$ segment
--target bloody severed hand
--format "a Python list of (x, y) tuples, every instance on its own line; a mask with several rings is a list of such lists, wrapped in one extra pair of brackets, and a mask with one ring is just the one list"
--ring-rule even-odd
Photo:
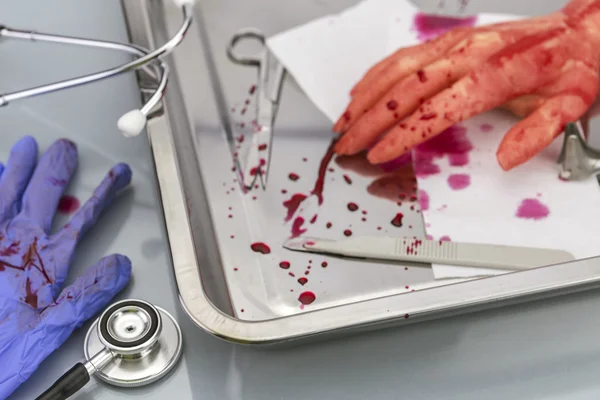
[(38, 152), (36, 140), (26, 136), (13, 146), (5, 169), (0, 167), (0, 367), (0, 399), (4, 399), (32, 374), (43, 360), (66, 341), (72, 332), (88, 319), (104, 309), (114, 296), (126, 286), (130, 279), (131, 263), (127, 257), (120, 255), (107, 256), (88, 269), (69, 286), (62, 288), (72, 262), (76, 246), (83, 236), (97, 221), (102, 211), (110, 205), (118, 191), (127, 186), (131, 179), (131, 169), (125, 164), (118, 164), (112, 168), (93, 195), (60, 231), (50, 235), (51, 224), (61, 196), (72, 177), (77, 165), (77, 148), (68, 140), (58, 140), (43, 154), (36, 166)]
[(531, 159), (561, 133), (566, 123), (580, 119), (587, 112), (597, 95), (600, 63), (600, 0), (573, 0), (561, 10), (546, 16), (473, 28), (457, 28), (421, 45), (401, 49), (372, 67), (351, 91), (352, 101), (333, 128), (342, 135), (335, 149), (338, 154), (349, 155), (357, 153), (372, 146), (368, 153), (369, 162), (377, 164), (392, 160), (442, 132), (454, 124), (497, 107), (503, 107), (524, 118), (506, 134), (497, 151), (497, 159), (503, 170), (509, 170)]

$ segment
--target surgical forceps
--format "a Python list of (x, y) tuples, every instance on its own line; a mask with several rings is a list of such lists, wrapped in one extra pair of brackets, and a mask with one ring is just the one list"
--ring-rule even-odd
[[(272, 149), (273, 127), (279, 103), (281, 89), (285, 74), (284, 66), (277, 61), (272, 78), (270, 74), (271, 55), (266, 45), (265, 36), (258, 30), (250, 28), (241, 30), (234, 34), (227, 48), (227, 54), (230, 60), (237, 64), (243, 65), (256, 66), (258, 70), (257, 95), (257, 118), (253, 133), (251, 145), (244, 165), (243, 184), (248, 191), (259, 182), (264, 191), (266, 187)], [(251, 39), (258, 40), (261, 45), (261, 49), (257, 55), (251, 56), (236, 55), (235, 47), (243, 39)]]

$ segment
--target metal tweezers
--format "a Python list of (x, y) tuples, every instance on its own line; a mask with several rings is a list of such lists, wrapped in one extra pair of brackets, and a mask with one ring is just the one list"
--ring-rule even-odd
[[(227, 48), (227, 54), (230, 60), (241, 65), (257, 66), (258, 71), (257, 94), (257, 117), (252, 138), (251, 146), (244, 165), (243, 184), (248, 191), (259, 184), (264, 191), (266, 187), (272, 149), (273, 127), (278, 108), (282, 85), (285, 74), (285, 69), (279, 62), (273, 61), (275, 65), (274, 74), (270, 74), (271, 61), (272, 57), (266, 45), (265, 35), (253, 28), (241, 30), (234, 34)], [(235, 54), (235, 46), (243, 39), (251, 39), (258, 40), (261, 45), (261, 49), (257, 55), (251, 56), (243, 56)]]

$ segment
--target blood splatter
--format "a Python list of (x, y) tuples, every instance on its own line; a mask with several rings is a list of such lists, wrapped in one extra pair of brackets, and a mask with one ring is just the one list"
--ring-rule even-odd
[(316, 222), (318, 215), (316, 214), (311, 218), (310, 223), (313, 224)]
[(289, 269), (291, 264), (290, 263), (289, 261), (283, 261), (279, 263), (280, 268), (285, 269)]
[(52, 185), (57, 186), (66, 186), (68, 182), (67, 180), (63, 179), (59, 179), (52, 177), (48, 178), (48, 179)]
[(388, 109), (392, 111), (396, 109), (398, 106), (398, 105), (397, 101), (393, 100), (390, 100), (386, 105)]
[[(333, 158), (335, 145), (338, 139), (334, 138), (331, 142), (320, 163), (317, 179), (313, 188), (311, 195), (317, 196), (319, 206), (323, 203), (323, 193), (325, 182), (325, 177), (328, 165)], [(297, 193), (283, 203), (287, 210), (287, 214), (285, 220), (286, 222), (290, 220), (302, 203), (307, 197), (307, 195)]]
[(308, 291), (301, 293), (298, 298), (298, 300), (301, 304), (306, 305), (312, 304), (316, 299), (316, 295), (312, 292)]
[(38, 300), (37, 291), (32, 291), (31, 288), (31, 282), (28, 276), (26, 279), (26, 286), (25, 284), (26, 294), (24, 300), (25, 303), (29, 304), (32, 308), (37, 309), (38, 305)]
[(343, 177), (347, 184), (350, 184), (348, 185), (352, 184), (352, 180), (351, 179), (348, 175), (344, 174)]
[(430, 200), (429, 196), (427, 192), (423, 190), (419, 190), (418, 197), (421, 210), (426, 211), (429, 209)]
[(20, 241), (16, 241), (12, 243), (6, 248), (2, 249), (0, 249), (0, 256), (9, 256), (16, 255), (19, 251), (19, 249)]
[(447, 182), (451, 189), (456, 190), (461, 190), (467, 188), (470, 184), (470, 176), (466, 174), (453, 174), (448, 177)]
[(250, 95), (254, 94), (254, 91), (255, 93), (257, 87), (255, 86), (257, 85), (252, 85), (251, 87), (250, 85), (249, 92)]
[(325, 268), (328, 266), (328, 263), (324, 261), (324, 262), (321, 263), (321, 265), (324, 269)]
[(533, 198), (524, 199), (519, 206), (516, 215), (518, 218), (527, 219), (540, 220), (545, 218), (550, 214), (548, 207), (543, 204), (537, 199)]
[(395, 217), (391, 220), (391, 224), (396, 227), (402, 227), (403, 217), (404, 217), (402, 213), (397, 213)]
[(358, 211), (359, 207), (356, 203), (350, 202), (347, 205), (348, 210), (352, 212)]
[(298, 174), (291, 172), (288, 176), (289, 179), (293, 181), (297, 181), (300, 177)]
[(305, 233), (307, 229), (301, 227), (304, 225), (305, 221), (303, 217), (296, 217), (293, 222), (291, 230), (291, 238), (294, 238), (300, 236)]
[(469, 163), (468, 153), (474, 148), (466, 135), (467, 131), (465, 127), (460, 125), (454, 125), (438, 135), (416, 147), (414, 151), (414, 166), (416, 177), (425, 177), (434, 175), (440, 172), (440, 168), (434, 161), (439, 158), (448, 157), (450, 165), (455, 166), (463, 166)]
[(413, 23), (413, 28), (417, 33), (417, 38), (422, 41), (429, 40), (454, 28), (459, 27), (471, 27), (475, 25), (477, 18), (474, 16), (463, 18), (445, 16), (420, 13), (415, 16)]
[(419, 80), (423, 83), (428, 81), (425, 71), (421, 70), (417, 71), (417, 73)]
[(69, 214), (73, 213), (80, 208), (80, 202), (76, 197), (69, 195), (65, 195), (60, 198), (59, 203), (57, 209), (59, 213), (65, 214)]
[(305, 277), (302, 277), (298, 279), (298, 283), (302, 285), (305, 285), (308, 281), (309, 280)]
[(487, 123), (485, 123), (480, 125), (480, 131), (484, 133), (486, 133), (491, 132), (494, 128), (491, 124)]
[(326, 228), (329, 229), (332, 227), (332, 223), (330, 222), (329, 221), (326, 225)]
[(263, 151), (267, 149), (268, 145), (266, 144), (262, 144), (258, 146), (258, 150), (261, 151)]
[(256, 242), (252, 244), (251, 245), (251, 249), (255, 252), (263, 254), (268, 254), (271, 252), (270, 248), (267, 244), (260, 242)]
[(287, 214), (285, 218), (286, 222), (290, 220), (296, 212), (299, 207), (304, 200), (305, 200), (307, 196), (303, 194), (299, 193), (298, 193), (296, 194), (295, 194), (289, 199), (283, 202), (284, 207), (287, 209)]
[(348, 237), (352, 235), (352, 231), (349, 229), (347, 229), (343, 231), (344, 235)]

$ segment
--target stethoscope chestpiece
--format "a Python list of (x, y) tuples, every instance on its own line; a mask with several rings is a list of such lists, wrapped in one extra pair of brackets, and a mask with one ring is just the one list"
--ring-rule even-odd
[(162, 326), (161, 317), (158, 310), (151, 304), (141, 300), (132, 300), (130, 299), (117, 302), (105, 310), (100, 317), (97, 326), (98, 337), (105, 347), (117, 354), (123, 356), (127, 356), (142, 357), (150, 351), (156, 343), (161, 334)]
[(85, 357), (89, 361), (97, 354), (107, 350), (113, 355), (112, 360), (100, 369), (94, 372), (94, 376), (112, 385), (123, 387), (134, 387), (147, 385), (160, 379), (173, 369), (179, 359), (182, 352), (182, 336), (180, 328), (175, 320), (168, 312), (145, 301), (134, 299), (127, 299), (115, 303), (105, 310), (89, 329), (85, 339), (84, 348)]

